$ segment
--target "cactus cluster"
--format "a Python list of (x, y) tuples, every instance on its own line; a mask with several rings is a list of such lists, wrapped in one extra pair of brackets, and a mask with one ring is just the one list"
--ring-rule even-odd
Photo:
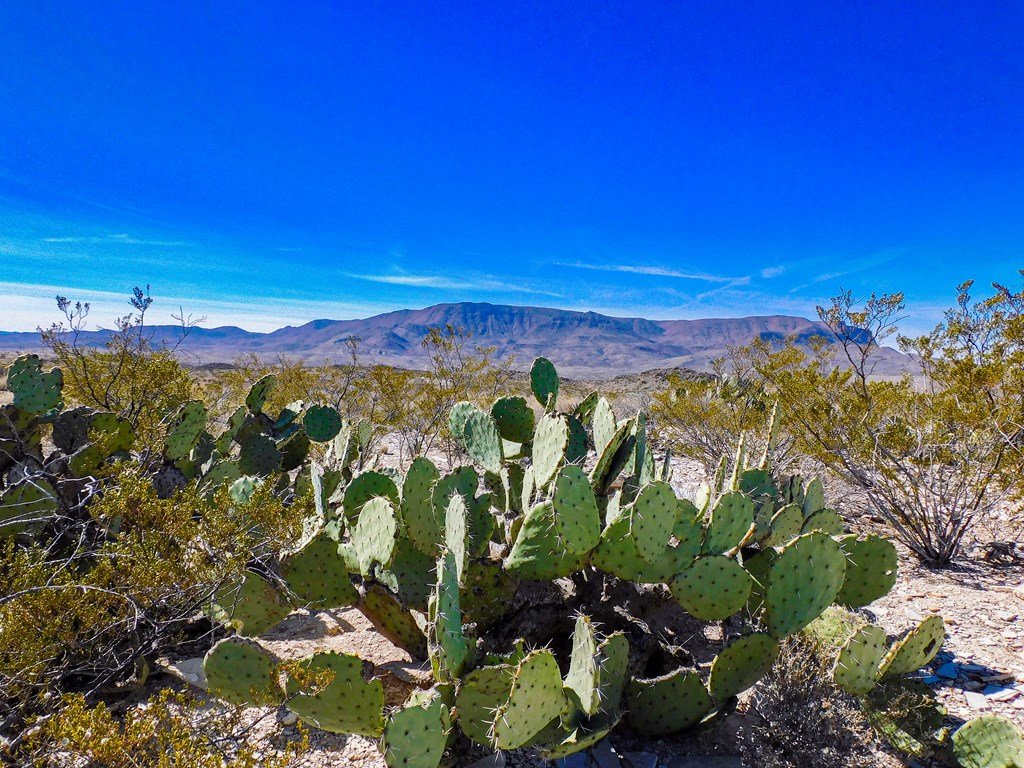
[[(725, 711), (773, 666), (782, 639), (805, 628), (832, 604), (860, 607), (887, 593), (896, 579), (896, 551), (884, 538), (844, 535), (842, 518), (827, 506), (821, 481), (773, 476), (766, 459), (749, 467), (742, 447), (693, 501), (678, 497), (671, 484), (670, 456), (655, 457), (643, 412), (619, 422), (608, 401), (594, 392), (572, 410), (558, 410), (559, 380), (553, 364), (541, 357), (530, 371), (536, 406), (519, 397), (499, 397), (488, 410), (463, 402), (451, 409), (451, 432), (471, 462), (444, 472), (423, 456), (402, 472), (377, 468), (366, 454), (370, 425), (347, 423), (334, 408), (293, 402), (274, 418), (262, 410), (276, 380), (264, 377), (215, 435), (202, 402), (189, 402), (169, 418), (163, 454), (153, 465), (152, 482), (161, 497), (192, 483), (211, 492), (224, 485), (239, 499), (265, 483), (283, 495), (312, 495), (315, 509), (299, 545), (271, 563), (261, 559), (242, 579), (219, 589), (209, 615), (238, 632), (214, 645), (203, 662), (210, 688), (229, 702), (259, 705), (282, 702), (306, 722), (326, 730), (379, 737), (387, 765), (435, 768), (455, 741), (463, 738), (496, 749), (534, 748), (551, 759), (586, 749), (623, 722), (636, 732), (656, 736), (683, 730)], [(132, 451), (133, 431), (118, 416), (84, 409), (60, 411), (60, 376), (29, 357), (16, 362), (9, 379), (16, 398), (0, 419), (0, 466), (4, 474), (0, 534), (13, 536), (61, 504), (69, 480), (85, 477)], [(356, 605), (385, 636), (431, 669), (434, 685), (390, 703), (372, 665), (350, 654), (322, 653), (283, 668), (255, 639), (299, 607), (317, 610)], [(879, 628), (864, 627), (844, 645), (836, 669), (836, 682), (857, 694), (927, 663), (944, 639), (941, 619), (929, 620), (889, 649)], [(722, 642), (690, 644), (705, 622), (721, 622)], [(43, 460), (40, 429), (51, 422), (57, 452)]]

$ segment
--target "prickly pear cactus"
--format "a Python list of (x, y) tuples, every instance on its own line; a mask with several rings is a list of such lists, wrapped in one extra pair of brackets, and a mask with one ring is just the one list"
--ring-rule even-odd
[[(272, 417), (262, 411), (276, 382), (273, 376), (258, 381), (218, 434), (202, 403), (190, 401), (168, 419), (163, 452), (149, 471), (164, 498), (190, 485), (242, 504), (262, 487), (289, 503), (313, 497), (300, 542), (276, 558), (256, 553), (245, 576), (221, 587), (207, 613), (236, 634), (214, 645), (203, 662), (211, 690), (236, 705), (284, 704), (311, 726), (380, 738), (387, 765), (435, 768), (446, 760), (455, 765), (468, 740), (500, 750), (531, 749), (552, 760), (589, 748), (618, 726), (654, 737), (686, 729), (724, 711), (771, 669), (784, 638), (803, 629), (833, 604), (861, 607), (889, 592), (897, 576), (893, 545), (877, 536), (843, 535), (843, 520), (827, 505), (823, 483), (773, 475), (766, 458), (748, 467), (742, 445), (694, 500), (680, 498), (672, 486), (669, 456), (650, 442), (643, 412), (618, 420), (609, 402), (594, 392), (569, 413), (558, 410), (559, 381), (553, 364), (541, 357), (530, 370), (530, 386), (538, 406), (518, 396), (499, 397), (488, 409), (460, 402), (450, 414), (451, 435), (472, 464), (443, 471), (424, 456), (400, 470), (375, 468), (369, 424), (347, 422), (334, 407), (296, 402)], [(70, 502), (63, 493), (115, 460), (132, 460), (134, 434), (119, 416), (80, 409), (60, 412), (60, 371), (43, 372), (37, 359), (21, 358), (8, 376), (15, 400), (0, 415), (0, 535), (20, 541)], [(433, 676), (433, 683), (386, 705), (380, 670), (355, 656), (324, 652), (291, 666), (280, 664), (254, 640), (296, 610), (328, 610), (352, 605)], [(941, 619), (935, 616), (890, 645), (879, 627), (862, 626), (839, 650), (834, 673), (837, 684), (861, 697), (877, 697), (914, 682), (902, 677), (931, 660), (945, 638)], [(702, 636), (705, 622), (719, 622), (717, 656), (679, 639)], [(994, 724), (962, 729), (963, 753), (972, 759), (972, 743), (1003, 727)], [(41, 446), (49, 424), (58, 458), (43, 465)], [(671, 633), (651, 632), (651, 616), (673, 628)]]

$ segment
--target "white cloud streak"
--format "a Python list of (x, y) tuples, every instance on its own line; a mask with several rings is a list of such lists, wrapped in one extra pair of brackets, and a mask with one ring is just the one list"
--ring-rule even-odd
[(749, 281), (749, 277), (731, 277), (698, 272), (687, 272), (663, 267), (614, 264), (598, 264), (579, 262), (556, 263), (555, 266), (601, 271), (615, 272), (668, 277), (709, 282), (722, 283), (743, 284), (736, 281)]
[(552, 296), (557, 298), (561, 294), (495, 280), (487, 278), (464, 280), (455, 280), (447, 277), (434, 275), (410, 275), (406, 274), (384, 275), (363, 274), (349, 273), (347, 277), (385, 284), (413, 287), (449, 290), (472, 290), (496, 292), (508, 292)]

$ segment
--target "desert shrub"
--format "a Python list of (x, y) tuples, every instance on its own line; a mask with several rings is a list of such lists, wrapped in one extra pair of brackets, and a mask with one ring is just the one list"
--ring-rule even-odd
[(137, 286), (130, 301), (136, 311), (120, 318), (103, 347), (86, 346), (79, 341), (91, 305), (57, 296), (57, 306), (65, 318), (42, 332), (42, 341), (56, 358), (64, 376), (64, 398), (69, 405), (81, 405), (116, 413), (131, 422), (143, 446), (155, 447), (162, 438), (162, 426), (168, 415), (191, 397), (195, 382), (174, 354), (177, 348), (192, 327), (193, 321), (181, 318), (182, 329), (176, 341), (155, 340), (145, 326), (145, 315), (152, 303), (148, 285), (145, 293)]
[(245, 722), (237, 708), (212, 707), (185, 694), (164, 689), (142, 704), (131, 707), (119, 718), (103, 703), (90, 706), (81, 694), (67, 695), (53, 714), (40, 720), (30, 733), (23, 751), (36, 767), (83, 764), (114, 768), (287, 768), (308, 746), (308, 734), (303, 732), (297, 737), (281, 737), (254, 742), (251, 737), (252, 723)]
[(760, 340), (740, 352), (780, 402), (784, 429), (794, 436), (798, 448), (864, 493), (871, 510), (888, 522), (897, 538), (926, 563), (943, 566), (955, 558), (976, 520), (987, 517), (1004, 498), (1006, 489), (1018, 481), (1024, 458), (1019, 446), (1024, 407), (1018, 306), (1022, 297), (1002, 288), (990, 299), (972, 304), (969, 282), (960, 287), (957, 304), (931, 334), (914, 339), (899, 337), (899, 346), (921, 365), (916, 375), (908, 373), (893, 381), (873, 376), (881, 344), (894, 333), (903, 307), (903, 294), (873, 296), (861, 307), (848, 292), (834, 299), (829, 308), (819, 308), (819, 315), (834, 336), (835, 343), (819, 343), (809, 348), (790, 343), (780, 346)]

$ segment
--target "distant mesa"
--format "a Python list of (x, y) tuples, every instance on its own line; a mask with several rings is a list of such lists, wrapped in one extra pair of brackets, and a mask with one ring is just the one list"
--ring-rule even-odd
[[(803, 344), (816, 336), (832, 336), (824, 324), (804, 318), (782, 315), (657, 321), (539, 307), (499, 305), (466, 302), (440, 304), (417, 310), (399, 310), (364, 319), (337, 321), (318, 319), (297, 327), (285, 327), (269, 333), (250, 332), (236, 327), (195, 328), (178, 350), (196, 365), (227, 363), (247, 351), (268, 357), (280, 354), (314, 363), (343, 362), (348, 358), (346, 339), (358, 336), (361, 361), (419, 368), (427, 364), (421, 341), (431, 327), (449, 325), (472, 332), (471, 344), (496, 347), (497, 354), (514, 353), (521, 365), (527, 365), (539, 354), (550, 358), (565, 376), (600, 378), (657, 368), (688, 368), (708, 371), (713, 359), (726, 355), (729, 346), (746, 345), (756, 338), (779, 340), (795, 335)], [(0, 332), (0, 351), (37, 351), (41, 346), (38, 333)], [(910, 368), (910, 358), (894, 350), (882, 349), (875, 374), (896, 375)], [(174, 326), (152, 326), (154, 339), (175, 339), (179, 329)], [(81, 342), (100, 345), (110, 336), (108, 331), (83, 332)]]

